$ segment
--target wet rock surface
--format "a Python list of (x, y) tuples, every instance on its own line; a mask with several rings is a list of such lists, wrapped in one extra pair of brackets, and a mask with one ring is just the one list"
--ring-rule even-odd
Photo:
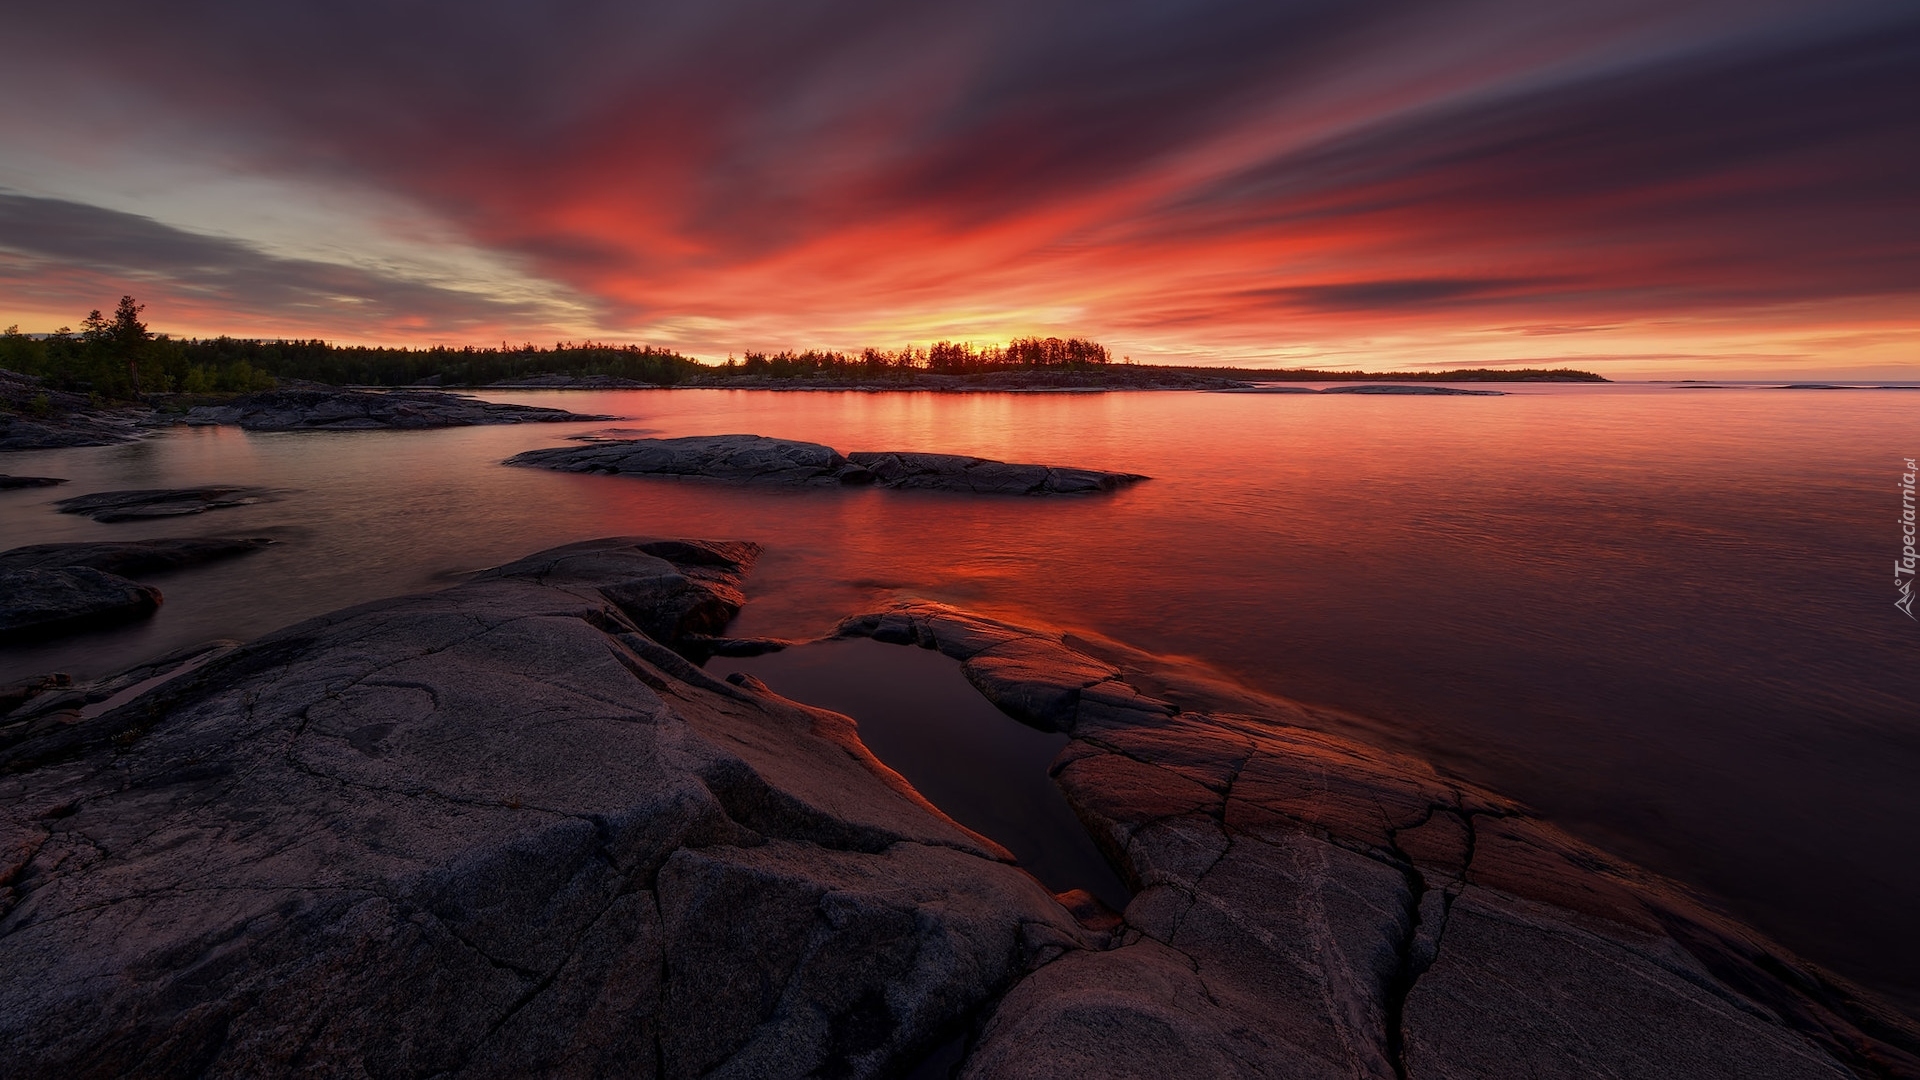
[(58, 543), (25, 546), (0, 552), (0, 572), (82, 566), (124, 576), (139, 576), (168, 572), (252, 553), (273, 544), (272, 540), (261, 538), (201, 537), (197, 538), (162, 538), (128, 542)]
[(714, 480), (733, 483), (802, 486), (866, 485), (989, 494), (1030, 495), (1086, 494), (1111, 491), (1147, 477), (1132, 474), (1030, 464), (1016, 464), (966, 456), (896, 452), (858, 452), (844, 455), (826, 445), (750, 435), (724, 435), (660, 439), (636, 439), (529, 451), (509, 459), (505, 464), (577, 472)]
[(195, 407), (187, 412), (182, 422), (191, 425), (236, 425), (248, 431), (427, 429), (477, 425), (610, 420), (616, 417), (572, 413), (558, 409), (486, 402), (466, 395), (430, 390), (371, 391), (304, 388), (275, 390), (246, 396), (224, 405)]
[(59, 512), (85, 516), (104, 523), (194, 515), (210, 510), (249, 505), (277, 498), (280, 492), (269, 488), (236, 486), (203, 486), (194, 488), (119, 490), (95, 493), (61, 500), (53, 504)]
[(131, 621), (151, 615), (161, 605), (160, 591), (120, 576), (83, 566), (0, 571), (0, 642), (17, 642), (38, 639)]
[(715, 633), (737, 608), (751, 545), (624, 540), (571, 545), (498, 568), (444, 592), (379, 602), (316, 619), (215, 657), (126, 701), (90, 713), (45, 692), (0, 723), (0, 970), (0, 1060), (15, 1075), (116, 1076), (406, 1075), (895, 1076), (1034, 967), (1100, 942), (994, 844), (953, 824), (865, 752), (845, 718), (710, 678), (674, 650), (682, 635)]
[(1920, 1075), (1920, 1033), (1895, 1013), (1691, 899), (1676, 887), (1578, 842), (1511, 802), (1438, 774), (1422, 762), (1300, 726), (1310, 716), (1299, 706), (1149, 669), (1139, 654), (985, 619), (936, 604), (915, 603), (843, 623), (841, 634), (934, 648), (960, 661), (971, 682), (1012, 717), (1073, 736), (1052, 770), (1076, 811), (1136, 892), (1113, 949), (1075, 951), (1019, 983), (979, 1031), (962, 1076), (999, 1078), (1131, 1075), (1335, 1077), (1816, 1077)]

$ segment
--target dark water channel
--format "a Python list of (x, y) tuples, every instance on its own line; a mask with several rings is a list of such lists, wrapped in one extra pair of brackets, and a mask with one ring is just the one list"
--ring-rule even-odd
[(1054, 892), (1083, 888), (1116, 910), (1123, 909), (1131, 895), (1100, 854), (1046, 770), (1068, 738), (1028, 727), (1001, 713), (968, 683), (955, 661), (934, 651), (862, 640), (817, 642), (753, 658), (714, 658), (706, 667), (721, 677), (736, 671), (753, 675), (783, 696), (852, 716), (867, 747), (955, 821), (1006, 846), (1028, 871)]

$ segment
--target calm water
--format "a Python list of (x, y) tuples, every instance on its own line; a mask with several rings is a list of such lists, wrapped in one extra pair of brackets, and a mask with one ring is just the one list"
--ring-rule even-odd
[[(600, 424), (395, 433), (249, 435), (229, 429), (180, 430), (134, 446), (5, 455), (4, 471), (72, 477), (62, 489), (0, 493), (0, 544), (211, 533), (280, 536), (285, 542), (257, 556), (157, 579), (168, 601), (153, 623), (49, 647), (0, 650), (0, 678), (47, 670), (96, 673), (208, 637), (249, 637), (344, 604), (444, 584), (450, 575), (574, 539), (625, 532), (746, 538), (768, 545), (737, 632), (807, 637), (896, 595), (930, 596), (1009, 617), (1089, 629), (1153, 651), (1198, 657), (1262, 689), (1377, 718), (1390, 741), (1537, 807), (1596, 842), (1698, 886), (1802, 952), (1920, 1007), (1920, 943), (1910, 919), (1920, 904), (1920, 626), (1893, 609), (1900, 459), (1920, 452), (1920, 392), (1678, 389), (1624, 386), (1518, 388), (1507, 397), (1417, 398), (1169, 393), (968, 396), (698, 391), (489, 395), (633, 418), (619, 425), (669, 435), (745, 432), (825, 441), (844, 450), (912, 448), (1130, 470), (1157, 478), (1111, 498), (1043, 501), (865, 490), (749, 491), (693, 484), (502, 469), (500, 459)], [(103, 525), (51, 512), (52, 500), (89, 491), (216, 482), (289, 488), (283, 501), (151, 525)]]
[(1084, 889), (1118, 912), (1132, 896), (1105, 861), (1048, 773), (1049, 766), (1069, 737), (1024, 726), (1001, 713), (969, 684), (956, 661), (933, 651), (861, 639), (817, 642), (753, 658), (713, 658), (707, 668), (717, 674), (749, 672), (783, 695), (840, 712), (855, 719), (866, 746), (957, 822), (1002, 842), (1023, 866), (1055, 892)]

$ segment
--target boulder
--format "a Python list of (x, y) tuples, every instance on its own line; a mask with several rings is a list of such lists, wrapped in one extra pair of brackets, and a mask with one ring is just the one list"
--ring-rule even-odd
[(1145, 476), (1031, 464), (1015, 464), (959, 455), (890, 452), (842, 454), (821, 444), (746, 435), (722, 435), (659, 439), (650, 438), (602, 441), (591, 445), (527, 451), (507, 460), (507, 465), (540, 467), (561, 471), (708, 479), (733, 483), (802, 486), (867, 485), (987, 494), (1032, 495), (1086, 494), (1111, 491)]
[(60, 500), (53, 504), (59, 512), (85, 516), (104, 523), (199, 514), (208, 510), (241, 506), (274, 500), (280, 493), (272, 489), (236, 486), (203, 486), (190, 488), (126, 490), (101, 492)]
[(959, 660), (974, 685), (1012, 717), (1073, 735), (1051, 768), (1070, 804), (1134, 892), (1115, 949), (1072, 953), (1012, 989), (977, 1036), (962, 1075), (973, 1078), (1203, 1075), (1313, 1077), (1825, 1077), (1920, 1074), (1920, 1032), (1891, 1009), (1708, 908), (1675, 885), (1575, 840), (1515, 803), (1438, 773), (1421, 761), (1298, 725), (1309, 709), (1140, 664), (1140, 654), (977, 617), (936, 603), (912, 602), (845, 621), (838, 633), (935, 648)]
[(82, 566), (0, 571), (0, 641), (12, 642), (37, 639), (130, 621), (151, 615), (161, 603), (160, 591), (113, 574)]
[(201, 537), (197, 538), (162, 538), (127, 542), (59, 543), (31, 545), (0, 552), (0, 572), (21, 570), (81, 566), (124, 576), (135, 577), (171, 571), (234, 557), (263, 549), (274, 541), (262, 538)]
[(10, 717), (0, 748), (0, 1027), (0, 1059), (9, 1075), (118, 1076), (406, 1075), (897, 1076), (1035, 967), (1100, 943), (999, 847), (948, 820), (863, 749), (848, 719), (713, 679), (681, 656), (682, 634), (709, 634), (733, 612), (753, 546), (627, 539), (571, 545), (496, 569), (443, 592), (378, 602), (312, 620), (212, 658), (127, 700), (51, 722), (36, 697)]
[(323, 388), (278, 389), (239, 398), (225, 405), (196, 407), (187, 412), (182, 422), (194, 426), (233, 425), (249, 431), (424, 429), (493, 424), (611, 420), (611, 416), (577, 414), (557, 409), (487, 402), (465, 395), (433, 390), (370, 391)]

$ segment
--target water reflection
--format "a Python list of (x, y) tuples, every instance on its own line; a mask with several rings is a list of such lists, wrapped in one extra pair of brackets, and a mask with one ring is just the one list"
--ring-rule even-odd
[(753, 675), (784, 696), (848, 715), (856, 721), (863, 744), (951, 818), (1007, 847), (1027, 870), (1055, 893), (1084, 888), (1117, 911), (1125, 907), (1131, 896), (1099, 853), (1046, 770), (1069, 738), (1027, 727), (1002, 714), (967, 682), (956, 661), (933, 651), (863, 640), (818, 642), (753, 658), (714, 658), (706, 668), (720, 676), (737, 671)]
[[(160, 579), (168, 603), (152, 623), (66, 644), (0, 652), (0, 677), (54, 669), (94, 673), (212, 637), (248, 637), (345, 604), (443, 584), (445, 576), (572, 540), (623, 533), (740, 537), (768, 545), (737, 633), (806, 637), (902, 593), (946, 600), (1020, 621), (1084, 627), (1156, 652), (1197, 656), (1265, 690), (1377, 717), (1402, 746), (1538, 807), (1599, 843), (1710, 890), (1796, 948), (1920, 1002), (1920, 939), (1904, 931), (1920, 893), (1906, 822), (1920, 818), (1920, 630), (1893, 609), (1889, 584), (1898, 461), (1920, 449), (1911, 394), (1522, 386), (1506, 397), (1409, 398), (1301, 395), (904, 395), (698, 391), (489, 395), (617, 415), (666, 435), (744, 432), (825, 441), (844, 450), (913, 448), (1136, 471), (1156, 479), (1106, 498), (1031, 500), (885, 491), (768, 491), (501, 468), (501, 459), (606, 423), (419, 432), (250, 435), (227, 429), (179, 430), (143, 446), (8, 455), (7, 472), (72, 477), (67, 487), (0, 493), (0, 544), (299, 529), (296, 539), (257, 555)], [(50, 512), (53, 499), (107, 488), (237, 483), (297, 489), (286, 501), (149, 525), (103, 525)]]

